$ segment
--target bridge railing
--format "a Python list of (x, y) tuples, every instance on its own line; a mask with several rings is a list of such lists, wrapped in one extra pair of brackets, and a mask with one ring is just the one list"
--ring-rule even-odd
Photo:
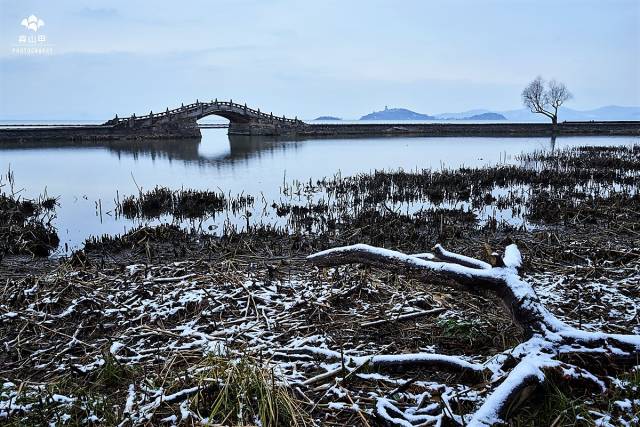
[(133, 115), (129, 117), (117, 117), (109, 121), (109, 123), (122, 123), (127, 122), (132, 119), (136, 121), (140, 121), (152, 119), (159, 119), (170, 116), (197, 111), (201, 109), (205, 109), (213, 107), (227, 107), (232, 110), (239, 110), (245, 113), (267, 119), (290, 124), (302, 124), (301, 120), (275, 116), (271, 113), (268, 114), (264, 112), (250, 108), (245, 105), (226, 101), (213, 101), (211, 102), (198, 102), (167, 110), (157, 113), (151, 113), (146, 115), (138, 116)]

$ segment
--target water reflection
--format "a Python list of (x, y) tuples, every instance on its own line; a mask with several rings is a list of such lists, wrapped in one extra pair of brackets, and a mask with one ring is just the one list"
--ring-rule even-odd
[(142, 157), (156, 160), (179, 161), (200, 165), (218, 165), (222, 164), (231, 165), (238, 162), (245, 162), (254, 158), (259, 157), (265, 153), (282, 152), (298, 149), (303, 142), (299, 140), (261, 136), (251, 136), (227, 135), (229, 147), (217, 146), (212, 147), (200, 138), (194, 139), (165, 139), (102, 141), (98, 142), (90, 141), (33, 141), (22, 143), (0, 143), (0, 151), (50, 150), (104, 148), (121, 160), (124, 157), (132, 157), (135, 161)]
[(115, 153), (119, 158), (125, 154), (133, 157), (146, 156), (153, 160), (162, 159), (207, 165), (232, 164), (237, 162), (250, 160), (255, 157), (260, 157), (264, 152), (285, 151), (297, 148), (301, 142), (293, 140), (289, 141), (265, 137), (228, 135), (228, 149), (216, 152), (202, 149), (204, 145), (200, 139), (162, 140), (130, 141), (123, 141), (109, 144), (105, 147), (111, 152)]

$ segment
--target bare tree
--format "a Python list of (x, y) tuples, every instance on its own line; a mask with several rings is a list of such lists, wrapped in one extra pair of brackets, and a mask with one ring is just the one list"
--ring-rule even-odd
[(522, 94), (523, 104), (527, 107), (534, 113), (542, 114), (550, 118), (554, 126), (557, 125), (557, 120), (558, 108), (566, 101), (572, 98), (572, 94), (568, 90), (564, 84), (553, 80), (549, 81), (545, 89), (545, 82), (539, 75), (523, 90)]

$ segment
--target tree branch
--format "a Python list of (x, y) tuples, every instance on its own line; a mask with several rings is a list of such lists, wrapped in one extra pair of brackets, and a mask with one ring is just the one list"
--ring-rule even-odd
[(462, 378), (475, 382), (481, 382), (489, 372), (483, 364), (471, 362), (457, 356), (429, 353), (411, 353), (398, 355), (392, 354), (386, 355), (354, 356), (346, 355), (328, 349), (309, 346), (302, 347), (281, 349), (282, 352), (293, 353), (312, 354), (327, 360), (342, 360), (345, 365), (366, 366), (382, 371), (402, 371), (422, 368), (425, 369), (440, 370), (453, 373), (460, 374)]
[(438, 258), (443, 261), (453, 263), (472, 268), (481, 269), (490, 269), (492, 268), (491, 264), (469, 257), (451, 252), (447, 251), (438, 243), (433, 249)]
[(530, 387), (536, 387), (540, 385), (545, 381), (545, 377), (541, 367), (544, 366), (544, 362), (539, 360), (534, 356), (527, 356), (519, 362), (499, 386), (495, 388), (489, 396), (475, 413), (467, 426), (470, 427), (482, 427), (495, 425), (505, 419), (511, 409), (515, 409), (523, 394), (530, 392)]
[[(458, 264), (426, 260), (394, 251), (360, 244), (323, 251), (309, 256), (307, 260), (318, 266), (332, 266), (357, 263), (365, 264), (415, 275), (425, 281), (427, 274), (434, 274), (455, 281), (446, 285), (455, 287), (461, 285), (468, 288), (493, 292), (500, 298), (515, 320), (523, 329), (528, 337), (546, 330), (554, 330), (567, 326), (546, 310), (529, 284), (520, 279), (515, 268), (508, 267), (500, 268), (473, 268)], [(469, 258), (440, 249), (446, 258), (470, 264)], [(476, 266), (484, 266), (482, 261), (471, 259)]]

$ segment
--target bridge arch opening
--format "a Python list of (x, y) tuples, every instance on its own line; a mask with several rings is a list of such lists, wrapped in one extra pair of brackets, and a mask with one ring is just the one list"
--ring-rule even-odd
[(228, 126), (231, 122), (231, 120), (222, 116), (211, 114), (198, 119), (196, 121), (199, 126), (203, 126), (222, 125)]
[(215, 120), (216, 118), (225, 120), (229, 123), (249, 123), (252, 119), (248, 116), (243, 114), (239, 114), (234, 112), (220, 111), (215, 111), (217, 112), (212, 112), (205, 115), (198, 120), (198, 122), (205, 119), (210, 118), (210, 120)]

